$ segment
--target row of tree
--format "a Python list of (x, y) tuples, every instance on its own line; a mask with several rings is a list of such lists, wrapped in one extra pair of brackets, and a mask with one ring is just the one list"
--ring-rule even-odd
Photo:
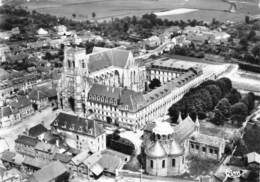
[[(254, 108), (254, 103), (255, 98), (254, 94), (250, 92), (245, 96), (242, 99), (240, 95), (238, 92), (234, 94), (230, 94), (232, 95), (236, 96), (236, 100), (237, 102), (230, 102), (229, 97), (230, 95), (228, 95), (220, 100), (216, 106), (213, 112), (213, 116), (210, 121), (217, 125), (222, 125), (226, 122), (230, 120), (233, 124), (240, 126), (241, 126), (245, 119), (253, 108)], [(237, 101), (237, 100), (240, 96), (240, 99)]]
[[(183, 117), (185, 117), (189, 114), (193, 115), (194, 113), (198, 114), (200, 118), (201, 118), (205, 117), (205, 113), (210, 111), (213, 110), (216, 105), (217, 105), (218, 101), (231, 91), (232, 87), (232, 85), (231, 81), (227, 78), (222, 78), (215, 81), (213, 80), (209, 80), (203, 83), (197, 87), (192, 89), (187, 93), (185, 94), (181, 100), (174, 104), (169, 108), (169, 114), (172, 118), (173, 122), (176, 122), (180, 111), (182, 113)], [(229, 97), (232, 98), (233, 100), (233, 97)]]
[(226, 121), (230, 120), (239, 125), (241, 124), (249, 113), (254, 107), (254, 102), (255, 98), (253, 93), (249, 93), (244, 97), (242, 99), (240, 93), (236, 89), (232, 88), (232, 83), (230, 79), (226, 78), (221, 78), (215, 81), (213, 80), (208, 80), (197, 87), (192, 89), (186, 94), (185, 94), (181, 100), (174, 104), (169, 108), (169, 114), (171, 117), (173, 122), (177, 122), (178, 116), (180, 112), (184, 118), (189, 114), (194, 120), (197, 114), (200, 119), (204, 119), (209, 112), (209, 117), (211, 122), (217, 125), (222, 125)]

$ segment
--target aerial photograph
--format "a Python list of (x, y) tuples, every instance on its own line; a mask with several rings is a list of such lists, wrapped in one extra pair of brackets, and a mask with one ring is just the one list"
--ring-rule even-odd
[(0, 0), (0, 182), (260, 182), (260, 0)]

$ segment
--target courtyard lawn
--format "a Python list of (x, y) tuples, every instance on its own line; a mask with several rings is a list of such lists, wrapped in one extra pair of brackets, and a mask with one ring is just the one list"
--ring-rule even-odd
[(216, 170), (218, 166), (218, 162), (213, 160), (206, 159), (202, 159), (194, 156), (191, 156), (187, 158), (188, 168), (188, 173), (192, 176), (196, 177), (200, 175), (207, 175), (211, 174)]

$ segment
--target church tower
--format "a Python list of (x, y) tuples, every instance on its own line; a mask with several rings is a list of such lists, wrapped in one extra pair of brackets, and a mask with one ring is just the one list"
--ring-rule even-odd
[(60, 81), (59, 82), (58, 89), (59, 103), (61, 107), (62, 108), (66, 110), (67, 109), (72, 109), (75, 113), (79, 114), (79, 115), (83, 113), (84, 108), (83, 107), (85, 103), (85, 98), (86, 88), (88, 91), (89, 84), (86, 82), (88, 82), (86, 78), (88, 75), (88, 70), (85, 49), (81, 48), (65, 47), (64, 52), (63, 70)]

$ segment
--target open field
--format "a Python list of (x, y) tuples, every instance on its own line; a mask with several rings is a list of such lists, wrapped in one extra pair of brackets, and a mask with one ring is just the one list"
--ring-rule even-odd
[(64, 16), (72, 19), (72, 14), (75, 13), (78, 20), (92, 19), (92, 12), (96, 13), (95, 19), (102, 20), (106, 19), (110, 19), (113, 17), (120, 17), (136, 15), (137, 16), (147, 13), (165, 11), (172, 10), (180, 8), (186, 8), (197, 9), (197, 11), (185, 12), (180, 14), (176, 14), (165, 16), (161, 16), (161, 18), (167, 18), (172, 20), (187, 19), (191, 19), (195, 18), (199, 20), (203, 20), (210, 21), (214, 17), (219, 20), (229, 20), (238, 21), (244, 19), (245, 14), (260, 14), (260, 10), (257, 6), (256, 0), (247, 0), (247, 2), (241, 2), (241, 0), (237, 4), (239, 10), (235, 13), (230, 13), (226, 11), (229, 7), (229, 4), (221, 0), (40, 0), (36, 1), (31, 1), (23, 4), (29, 9), (38, 11), (44, 13), (52, 14), (58, 16)]

